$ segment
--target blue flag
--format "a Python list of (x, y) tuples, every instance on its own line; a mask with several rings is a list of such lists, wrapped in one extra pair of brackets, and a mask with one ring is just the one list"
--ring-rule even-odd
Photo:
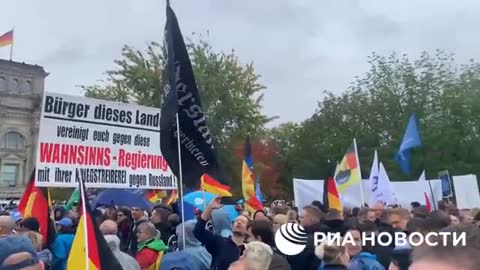
[(417, 147), (421, 147), (422, 145), (416, 117), (414, 113), (410, 118), (401, 144), (399, 150), (395, 155), (395, 159), (400, 166), (402, 170), (405, 174), (409, 174), (410, 168), (410, 156), (411, 158), (410, 150)]
[(259, 179), (257, 177), (256, 184), (256, 195), (259, 201), (263, 202), (263, 196), (261, 192)]

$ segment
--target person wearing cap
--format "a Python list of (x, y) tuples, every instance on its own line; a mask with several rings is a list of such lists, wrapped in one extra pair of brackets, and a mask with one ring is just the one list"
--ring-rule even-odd
[(73, 221), (69, 218), (63, 218), (56, 222), (57, 230), (58, 234), (57, 234), (52, 246), (53, 259), (52, 262), (52, 270), (66, 270), (66, 266), (69, 253), (73, 243), (74, 237)]
[(31, 241), (28, 237), (22, 236), (7, 236), (0, 239), (0, 269), (5, 270), (23, 269), (24, 270), (42, 270), (43, 268), (36, 251)]
[(15, 224), (15, 230), (16, 232), (20, 232), (22, 229), (22, 224), (23, 218), (22, 213), (17, 210), (14, 210), (10, 212), (11, 219), (12, 218), (14, 220)]

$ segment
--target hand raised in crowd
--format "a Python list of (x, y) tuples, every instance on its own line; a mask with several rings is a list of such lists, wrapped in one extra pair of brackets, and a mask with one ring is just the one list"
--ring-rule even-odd
[(221, 197), (216, 196), (218, 197), (216, 197), (210, 201), (210, 202), (203, 213), (202, 212), (201, 218), (206, 221), (209, 219), (210, 215), (213, 210), (220, 208), (224, 206), (220, 203)]

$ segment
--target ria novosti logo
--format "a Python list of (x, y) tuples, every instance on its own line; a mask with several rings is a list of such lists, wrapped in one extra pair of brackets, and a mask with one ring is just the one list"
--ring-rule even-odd
[[(425, 244), (429, 246), (466, 246), (466, 234), (463, 232), (430, 232), (426, 234), (415, 232), (408, 234), (401, 232), (388, 233), (386, 232), (375, 233), (363, 232), (360, 234), (360, 238), (355, 238), (351, 232), (347, 232), (343, 237), (340, 233), (322, 232), (315, 232), (313, 235), (313, 245), (316, 246), (325, 241), (332, 242), (339, 246), (391, 246), (393, 243), (396, 246), (402, 246), (409, 245), (413, 247), (419, 246)], [(307, 244), (308, 235), (303, 227), (296, 223), (288, 223), (282, 225), (277, 231), (275, 235), (275, 242), (278, 249), (286, 255), (296, 255), (302, 252), (305, 248)]]
[(275, 241), (276, 245), (280, 252), (284, 253), (286, 255), (296, 255), (300, 253), (305, 249), (307, 242), (308, 236), (304, 228), (300, 224), (294, 223), (288, 223), (282, 225), (277, 231), (275, 235)]

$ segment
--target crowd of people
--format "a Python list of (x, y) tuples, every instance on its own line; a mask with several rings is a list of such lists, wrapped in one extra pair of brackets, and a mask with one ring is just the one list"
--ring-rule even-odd
[[(338, 210), (328, 209), (317, 200), (299, 210), (287, 203), (276, 203), (254, 213), (245, 212), (241, 205), (237, 205), (238, 215), (233, 221), (216, 197), (203, 211), (195, 210), (196, 218), (182, 224), (176, 205), (156, 204), (150, 212), (136, 207), (126, 208), (116, 207), (98, 208), (94, 210), (96, 223), (117, 260), (121, 263), (123, 270), (191, 269), (200, 270), (274, 270), (302, 269), (395, 270), (463, 269), (468, 270), (480, 269), (480, 208), (461, 211), (452, 204), (440, 202), (437, 210), (431, 211), (418, 203), (412, 203), (409, 209), (396, 206), (387, 208), (380, 202), (371, 207)], [(65, 270), (80, 215), (76, 208), (67, 211), (61, 206), (56, 206), (54, 212), (56, 236), (51, 246), (46, 247), (39, 231), (39, 222), (33, 217), (24, 218), (16, 211), (5, 212), (0, 217), (0, 269), (53, 270)], [(386, 233), (392, 235), (396, 232), (419, 233), (424, 235), (430, 232), (465, 232), (467, 244), (463, 247), (450, 244), (439, 246), (423, 245), (414, 248), (408, 244), (395, 246), (362, 245), (362, 238), (366, 233), (373, 234)], [(278, 251), (275, 242), (275, 233), (284, 223), (300, 223), (308, 235), (306, 247), (300, 254), (287, 256)], [(353, 236), (354, 244), (340, 245), (332, 241), (325, 241), (316, 246), (313, 236), (315, 232), (346, 234)]]

